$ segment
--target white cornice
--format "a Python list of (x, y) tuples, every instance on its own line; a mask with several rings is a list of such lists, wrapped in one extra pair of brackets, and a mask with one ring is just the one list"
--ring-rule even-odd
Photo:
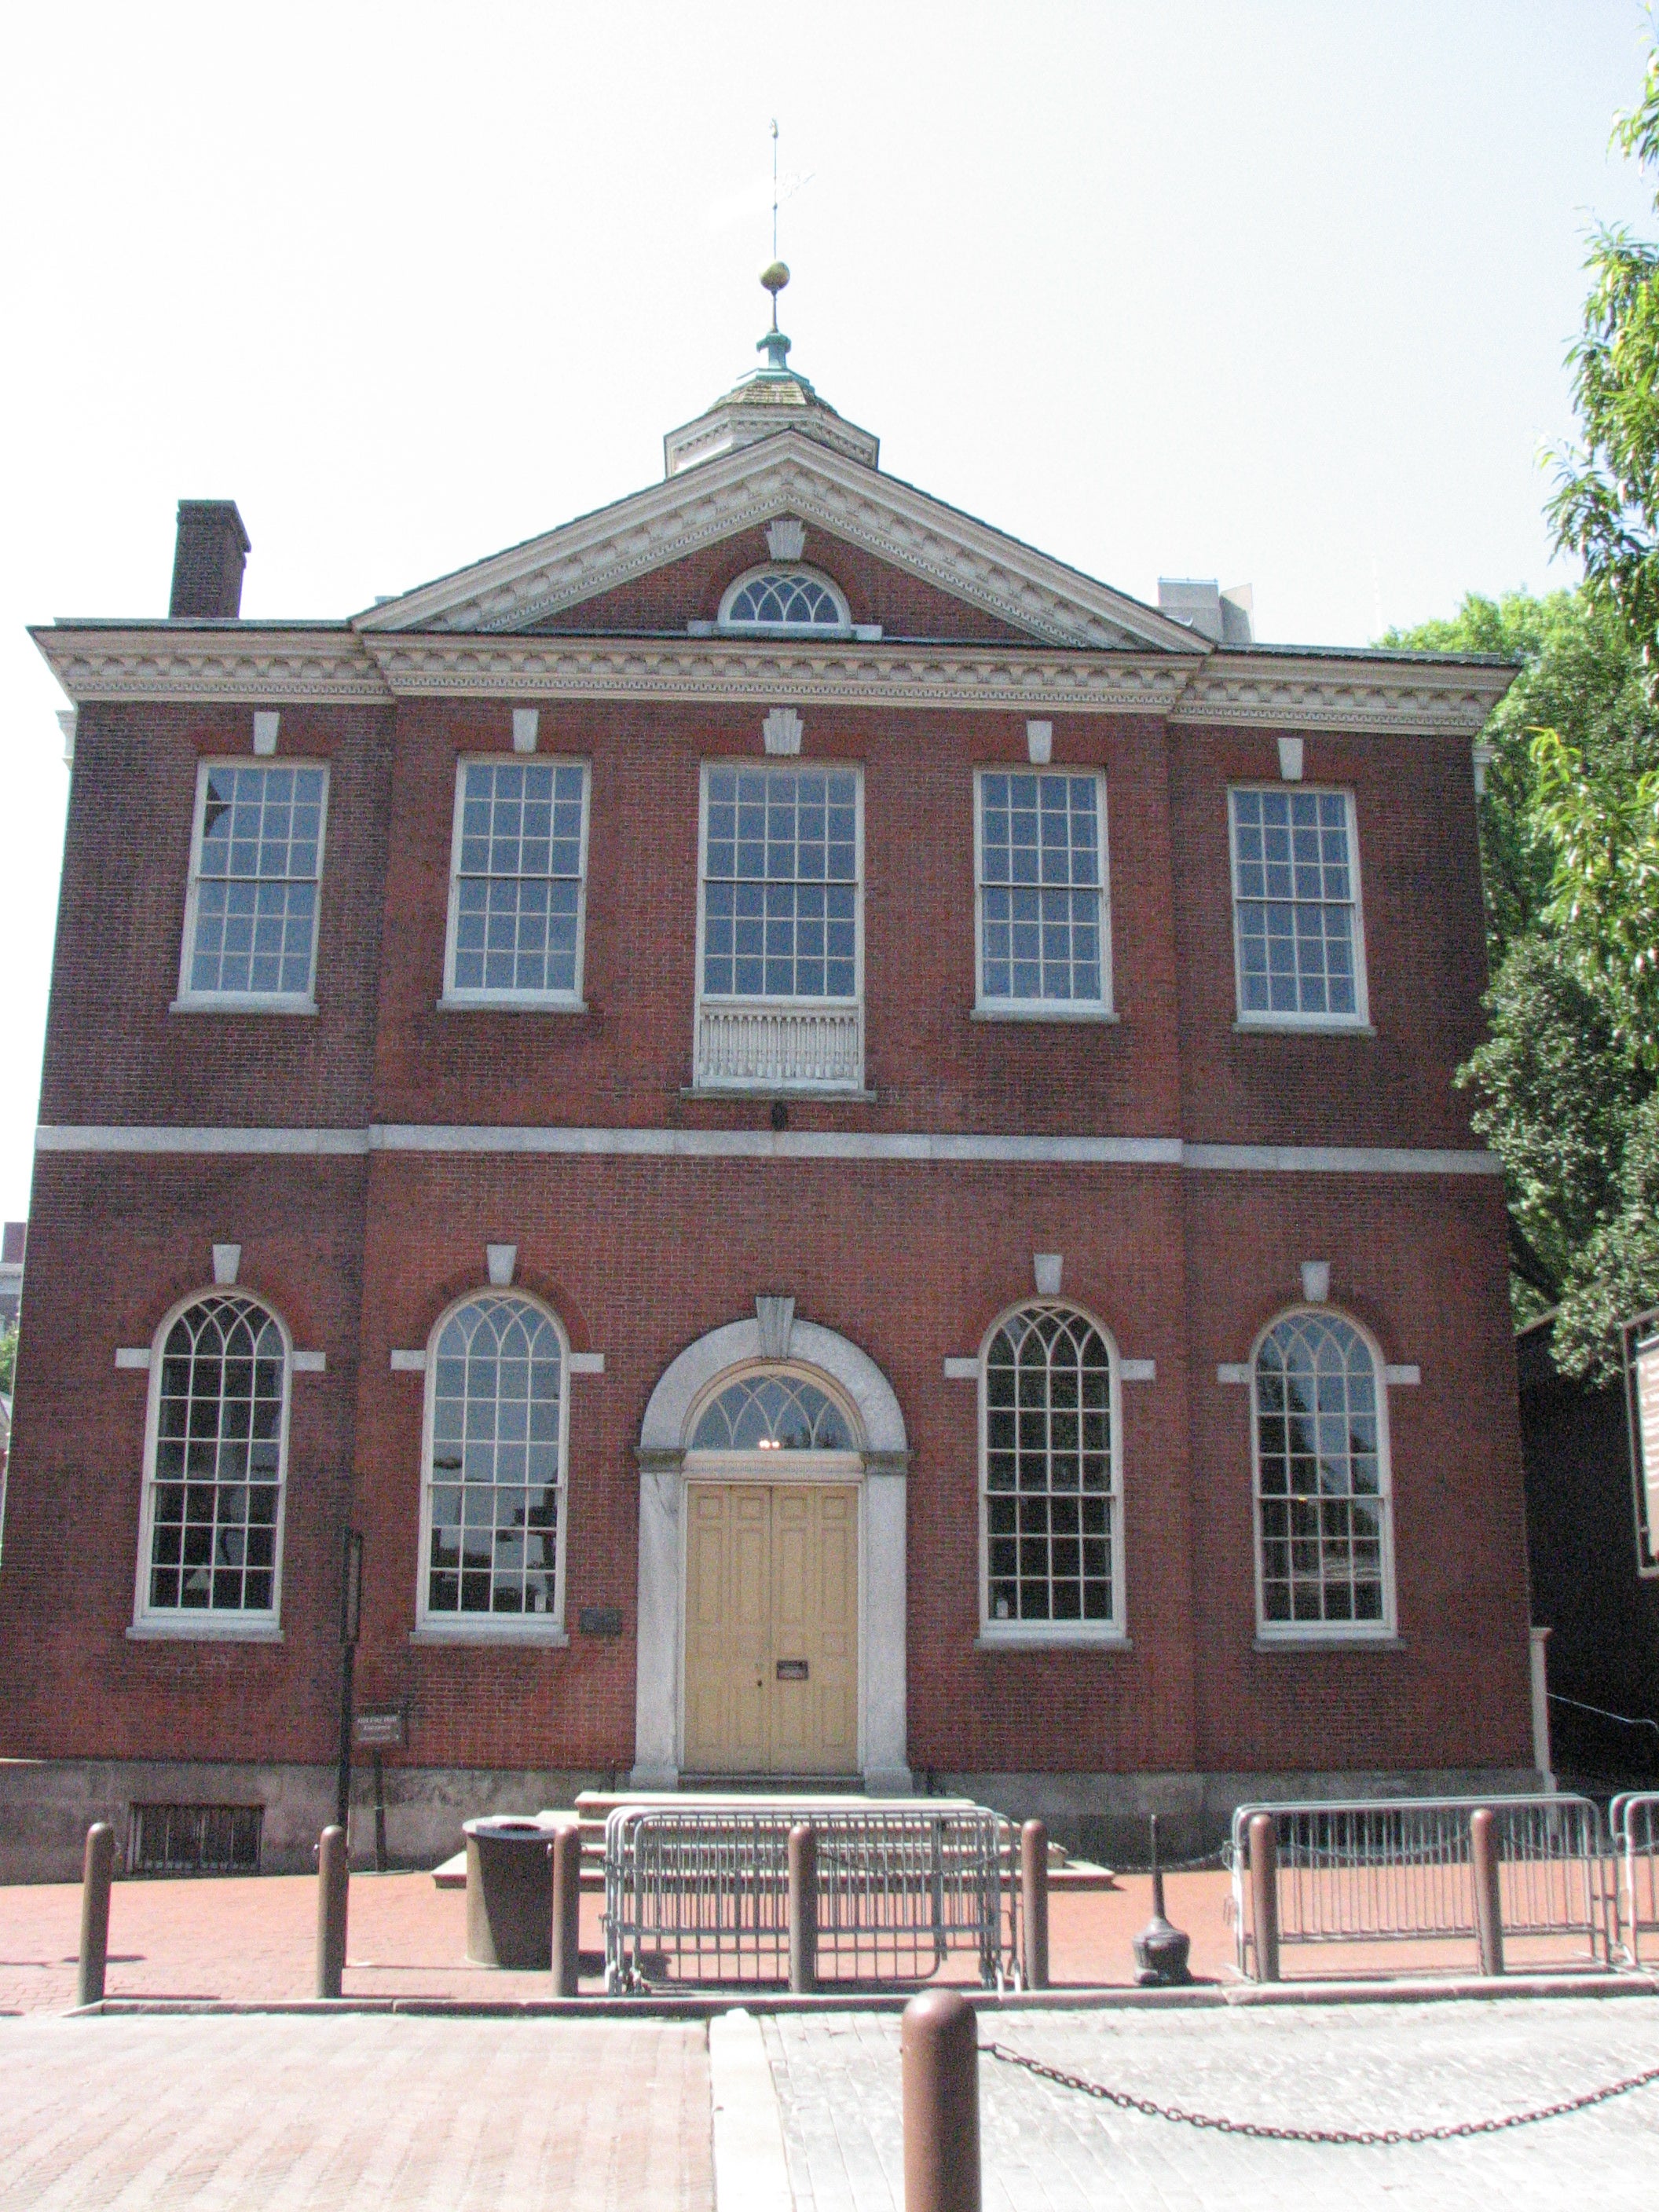
[(1318, 657), (1219, 656), (1206, 664), (1156, 653), (728, 638), (628, 641), (551, 635), (468, 636), (258, 629), (200, 630), (116, 624), (37, 629), (32, 635), (76, 707), (100, 700), (252, 704), (389, 704), (402, 697), (513, 700), (823, 702), (853, 706), (1150, 714), (1185, 724), (1348, 730), (1389, 734), (1468, 734), (1479, 729), (1511, 679), (1508, 669)]
[(78, 706), (99, 701), (219, 702), (268, 705), (388, 703), (391, 696), (370, 655), (349, 631), (302, 628), (200, 629), (113, 624), (37, 627), (30, 632), (67, 695)]
[(1341, 659), (1322, 656), (1217, 654), (1193, 672), (1171, 715), (1175, 721), (1233, 726), (1475, 735), (1514, 680), (1512, 668)]
[(1156, 647), (1198, 657), (1208, 648), (1191, 630), (908, 485), (787, 431), (670, 479), (527, 543), (365, 612), (356, 622), (364, 633), (405, 630), (516, 631), (733, 534), (787, 513), (866, 549), (879, 558), (1050, 643), (1110, 648)]
[(627, 697), (684, 701), (830, 702), (867, 706), (1049, 708), (1078, 711), (1167, 714), (1178, 696), (1185, 669), (1165, 656), (872, 645), (770, 641), (744, 639), (599, 643), (546, 635), (455, 638), (428, 635), (418, 638), (378, 636), (363, 640), (395, 696), (509, 696), (528, 699)]

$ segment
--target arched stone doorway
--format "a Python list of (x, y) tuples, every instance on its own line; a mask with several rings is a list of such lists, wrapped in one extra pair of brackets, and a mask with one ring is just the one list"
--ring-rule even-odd
[[(912, 1786), (906, 1751), (906, 1508), (908, 1447), (903, 1419), (890, 1384), (866, 1352), (835, 1331), (793, 1319), (793, 1299), (758, 1298), (755, 1318), (724, 1325), (686, 1347), (663, 1374), (646, 1408), (638, 1449), (641, 1474), (635, 1788), (673, 1788), (695, 1765), (688, 1756), (688, 1664), (692, 1669), (689, 1747), (702, 1767), (717, 1737), (725, 1742), (724, 1771), (788, 1772), (805, 1751), (808, 1771), (823, 1771), (842, 1739), (872, 1793), (907, 1794)], [(728, 1639), (695, 1632), (688, 1646), (687, 1577), (706, 1620), (709, 1573), (722, 1573), (743, 1605), (782, 1619), (781, 1564), (804, 1549), (831, 1562), (825, 1585), (833, 1589), (842, 1555), (850, 1577), (857, 1677), (842, 1740), (836, 1698), (810, 1698), (792, 1683), (806, 1658), (767, 1648), (760, 1705), (747, 1706), (752, 1620)], [(801, 1630), (833, 1691), (837, 1624)], [(738, 1543), (749, 1545), (746, 1585), (731, 1564)], [(767, 1754), (763, 1768), (744, 1768), (751, 1742)], [(792, 1678), (773, 1686), (779, 1664)]]

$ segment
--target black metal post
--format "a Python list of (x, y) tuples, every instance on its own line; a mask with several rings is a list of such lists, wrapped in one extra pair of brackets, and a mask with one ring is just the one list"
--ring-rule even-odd
[(88, 1830), (84, 1854), (81, 1929), (76, 2003), (83, 2007), (100, 2002), (105, 1997), (114, 1840), (113, 1828), (107, 1823), (95, 1822)]
[(355, 1651), (360, 1626), (363, 1540), (360, 1532), (349, 1530), (344, 1538), (341, 1595), (341, 1697), (336, 1823), (342, 1830), (349, 1830), (353, 1730)]
[(373, 1755), (373, 1766), (374, 1796), (374, 1851), (376, 1873), (384, 1873), (386, 1869), (386, 1811), (385, 1794), (383, 1758), (378, 1748)]

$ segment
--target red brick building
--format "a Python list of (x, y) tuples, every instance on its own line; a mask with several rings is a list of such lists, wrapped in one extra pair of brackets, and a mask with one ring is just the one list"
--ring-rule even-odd
[(1471, 747), (1509, 672), (1467, 659), (1259, 646), (1237, 600), (1182, 584), (1152, 610), (879, 471), (876, 441), (822, 403), (771, 338), (767, 366), (666, 442), (662, 483), (345, 622), (239, 620), (246, 533), (228, 503), (185, 502), (169, 618), (57, 623), (36, 636), (78, 713), (0, 1597), (9, 1830), (42, 1866), (92, 1805), (263, 1804), (267, 1864), (295, 1863), (331, 1804), (338, 1743), (342, 1543), (364, 1539), (358, 1705), (404, 1714), (406, 1745), (389, 1755), (393, 1850), (445, 1847), (465, 1811), (565, 1800), (581, 1784), (769, 1773), (968, 1791), (1098, 1846), (1154, 1807), (1196, 1835), (1244, 1793), (1531, 1774), (1525, 1537), (1501, 1184), (1450, 1079), (1477, 1035), (1485, 967)]

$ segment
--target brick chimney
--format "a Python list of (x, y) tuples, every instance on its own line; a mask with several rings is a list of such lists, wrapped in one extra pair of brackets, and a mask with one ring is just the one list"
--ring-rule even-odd
[(176, 547), (168, 618), (234, 619), (239, 617), (244, 569), (251, 543), (234, 501), (181, 500), (178, 505)]

